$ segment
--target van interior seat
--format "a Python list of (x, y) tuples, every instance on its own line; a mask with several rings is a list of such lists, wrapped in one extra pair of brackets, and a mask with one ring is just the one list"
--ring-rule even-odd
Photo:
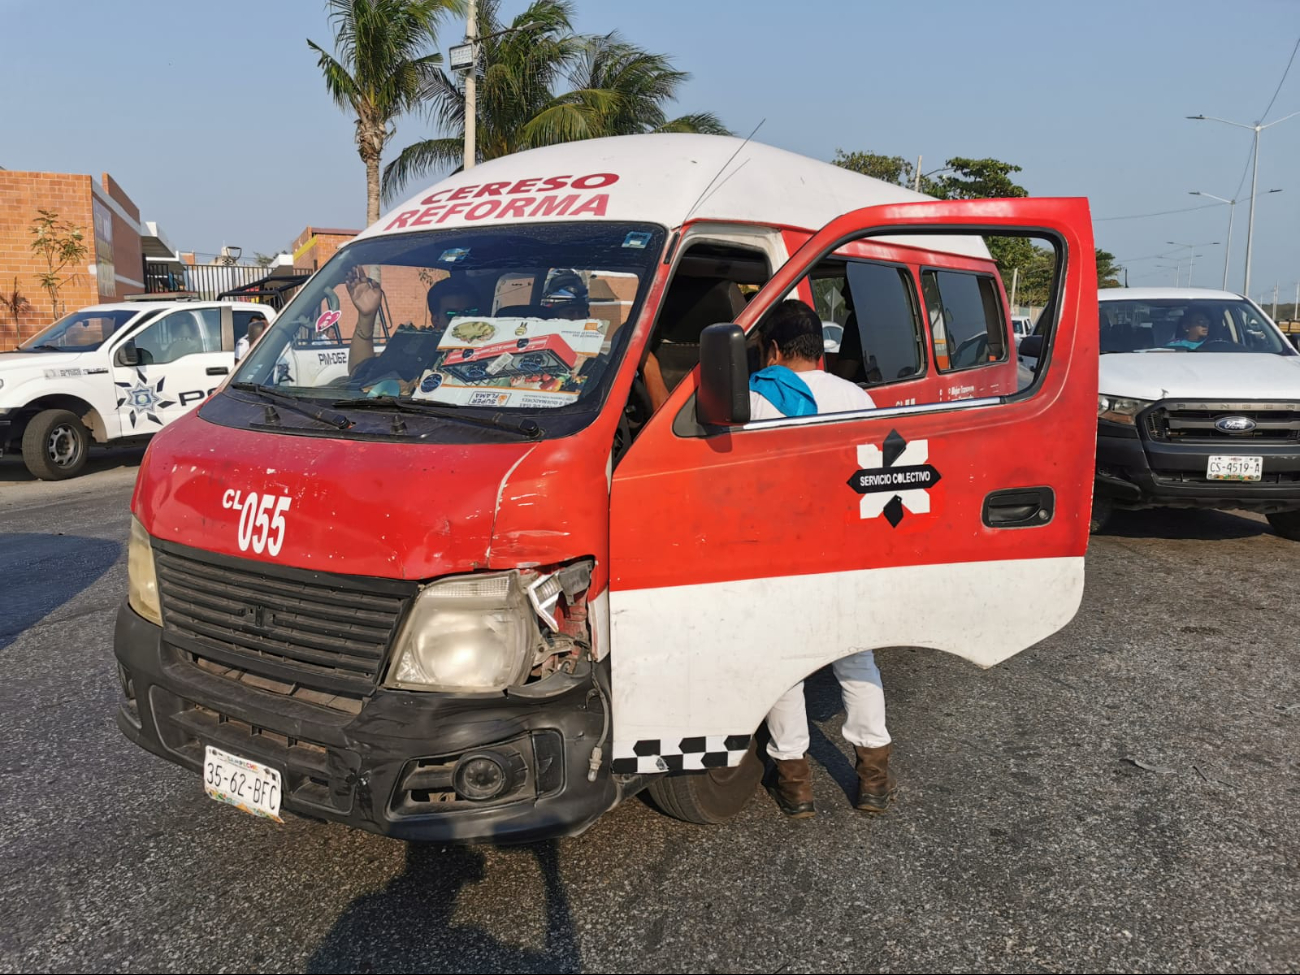
[(656, 327), (656, 338), (652, 341), (651, 350), (656, 356), (666, 385), (671, 390), (698, 365), (700, 350), (700, 333), (711, 324), (733, 322), (747, 304), (738, 285), (732, 280), (719, 276), (691, 277), (679, 275), (672, 282), (665, 296)]

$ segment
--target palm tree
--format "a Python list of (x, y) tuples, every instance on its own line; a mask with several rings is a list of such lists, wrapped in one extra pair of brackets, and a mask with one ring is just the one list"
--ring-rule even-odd
[[(668, 56), (648, 53), (612, 33), (605, 35), (577, 35), (571, 25), (572, 5), (566, 0), (536, 0), (505, 29), (498, 16), (499, 0), (479, 0), (478, 22), (481, 74), (478, 83), (477, 159), (487, 160), (534, 147), (597, 137), (659, 131), (730, 134), (714, 114), (700, 113), (669, 120), (664, 109), (690, 75), (674, 69)], [(430, 117), (448, 136), (420, 141), (406, 148), (384, 171), (384, 195), (392, 199), (409, 180), (437, 169), (456, 167), (463, 158), (465, 103), (460, 87), (441, 70), (433, 71), (424, 95)]]
[(337, 59), (308, 38), (308, 46), (319, 55), (318, 64), (324, 75), (328, 91), (340, 108), (356, 113), (356, 145), (367, 170), (367, 225), (377, 221), (380, 214), (380, 162), (385, 145), (395, 134), (395, 118), (418, 107), (422, 96), (443, 59), (436, 51), (436, 28), (443, 15), (464, 10), (462, 0), (328, 0), (331, 24), (334, 29)]

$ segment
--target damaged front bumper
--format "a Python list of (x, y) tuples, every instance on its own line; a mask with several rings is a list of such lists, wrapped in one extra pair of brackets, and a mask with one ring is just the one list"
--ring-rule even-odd
[[(579, 833), (622, 798), (624, 785), (610, 776), (608, 759), (598, 763), (595, 781), (587, 781), (593, 752), (606, 729), (607, 665), (583, 661), (530, 685), (496, 694), (454, 694), (381, 688), (344, 709), (303, 701), (224, 676), (165, 639), (163, 629), (141, 618), (124, 602), (116, 620), (115, 649), (125, 701), (118, 712), (118, 725), (131, 742), (198, 773), (208, 744), (267, 765), (282, 774), (284, 810), (411, 841), (518, 843)], [(505, 790), (489, 799), (467, 798), (457, 774), (464, 762), (486, 756), (505, 770)]]

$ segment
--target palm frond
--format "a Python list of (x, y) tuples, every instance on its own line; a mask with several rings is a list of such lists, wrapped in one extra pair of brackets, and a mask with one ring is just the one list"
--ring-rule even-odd
[(665, 122), (653, 131), (660, 132), (673, 132), (720, 135), (734, 135), (714, 113), (692, 113)]
[(387, 203), (399, 197), (409, 182), (439, 169), (457, 166), (463, 161), (463, 139), (453, 138), (436, 138), (421, 141), (404, 148), (399, 155), (384, 168), (382, 178), (382, 196)]
[(359, 89), (354, 78), (343, 65), (327, 52), (310, 40), (306, 41), (310, 48), (318, 53), (318, 65), (324, 76), (327, 89), (335, 103), (342, 109), (355, 108), (359, 97)]

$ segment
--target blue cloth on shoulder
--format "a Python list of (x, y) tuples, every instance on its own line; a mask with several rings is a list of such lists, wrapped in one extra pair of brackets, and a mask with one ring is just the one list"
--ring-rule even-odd
[(793, 371), (783, 365), (771, 365), (751, 375), (749, 383), (750, 390), (757, 393), (767, 400), (786, 417), (814, 415), (817, 411), (816, 401), (808, 385)]

